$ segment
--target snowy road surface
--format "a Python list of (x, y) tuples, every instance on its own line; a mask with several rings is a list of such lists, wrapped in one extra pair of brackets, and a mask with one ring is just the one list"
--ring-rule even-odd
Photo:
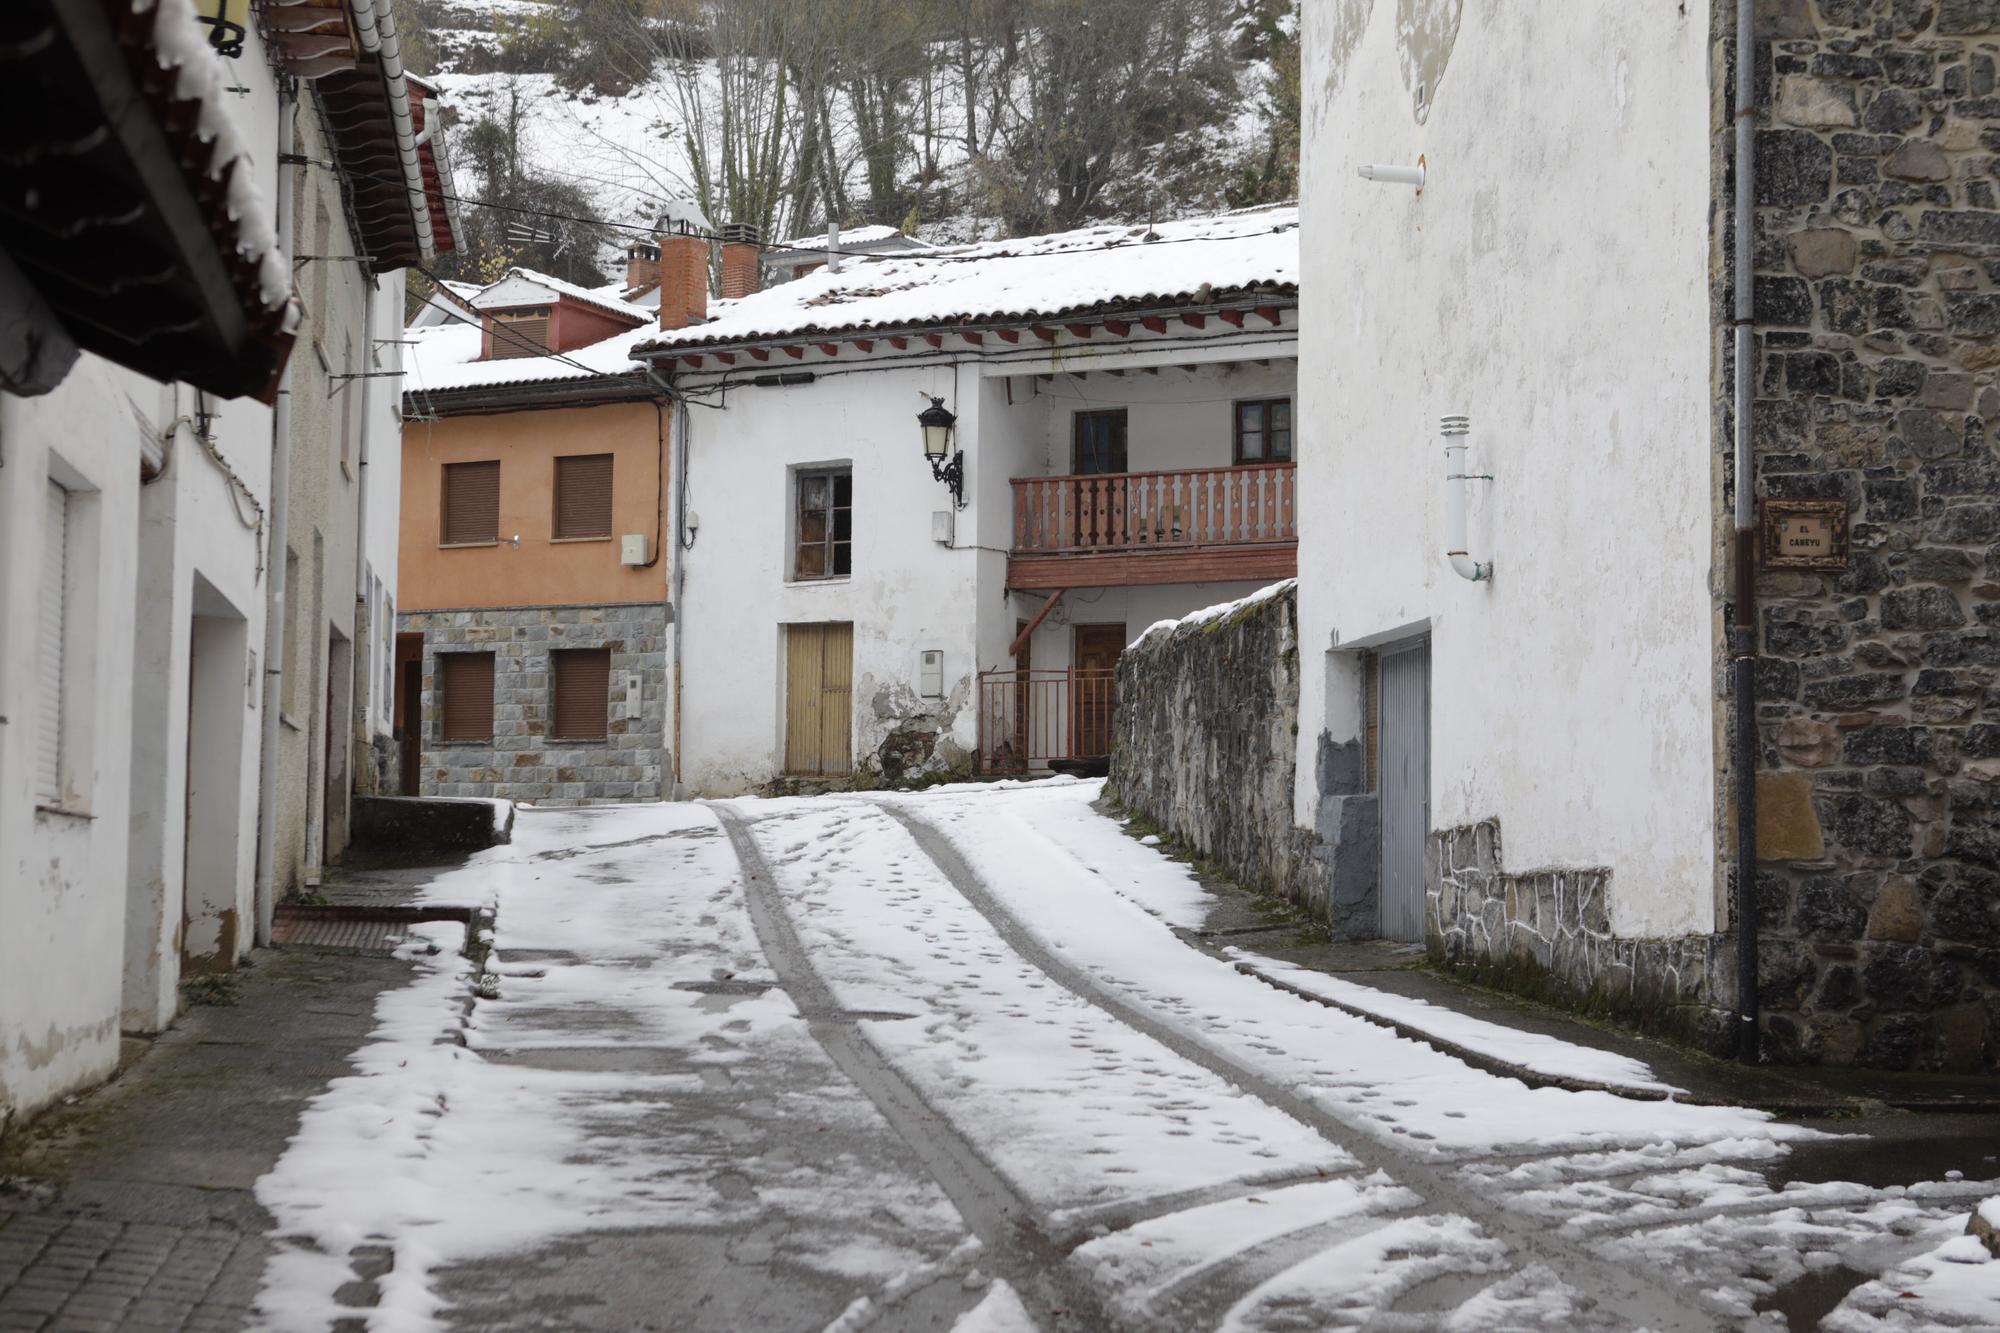
[(1798, 1177), (1786, 1163), (1820, 1133), (1745, 1110), (1527, 1087), (1249, 977), (1185, 945), (1172, 928), (1200, 924), (1207, 898), (1189, 875), (1092, 807), (1099, 784), (1055, 782), (928, 793), (520, 812), (512, 842), (435, 881), (435, 900), (491, 903), (498, 923), (485, 975), (449, 951), (423, 957), (418, 981), (382, 998), (374, 1040), (308, 1113), (290, 1150), (257, 1189), (282, 1238), (259, 1304), (265, 1327), (791, 1330), (1785, 1329), (1816, 1298), (1828, 1330), (2000, 1329), (2000, 1263), (1960, 1232), (1979, 1201), (2000, 1193), (1992, 1158), (1966, 1163), (1968, 1178), (1884, 1188)]

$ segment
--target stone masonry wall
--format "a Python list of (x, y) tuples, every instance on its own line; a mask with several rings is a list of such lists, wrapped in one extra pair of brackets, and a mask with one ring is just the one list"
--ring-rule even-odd
[(1610, 872), (1602, 868), (1552, 869), (1513, 874), (1502, 871), (1501, 828), (1495, 819), (1430, 835), (1426, 848), (1426, 943), (1432, 959), (1490, 984), (1671, 1035), (1719, 1055), (1728, 1053), (1734, 1040), (1733, 942), (1727, 936), (1705, 935), (1652, 939), (1621, 938), (1612, 934), (1609, 916)]
[[(661, 799), (670, 761), (666, 742), (665, 616), (663, 603), (590, 607), (528, 607), (412, 613), (398, 617), (401, 631), (423, 633), (421, 795), (500, 797), (554, 806), (600, 801)], [(553, 703), (549, 653), (556, 649), (609, 647), (611, 654), (612, 699), (606, 741), (592, 744), (547, 739)], [(436, 657), (452, 651), (491, 651), (496, 655), (494, 725), (491, 743), (445, 743), (437, 739), (442, 715)], [(626, 716), (623, 681), (635, 672), (642, 680), (642, 704), (638, 718)]]
[(1295, 827), (1291, 814), (1299, 687), (1296, 590), (1289, 586), (1226, 615), (1148, 634), (1125, 652), (1118, 663), (1109, 791), (1121, 804), (1143, 815), (1247, 886), (1280, 894), (1319, 915), (1326, 911), (1327, 874), (1312, 835)]
[(2000, 1068), (2000, 457), (2000, 182), (2000, 0), (1776, 0), (1761, 8), (1759, 173), (1757, 463), (1763, 496), (1844, 499), (1851, 510), (1851, 566), (1843, 573), (1762, 572), (1758, 582), (1762, 639), (1759, 928), (1767, 1051), (1776, 1058), (1956, 1070)]

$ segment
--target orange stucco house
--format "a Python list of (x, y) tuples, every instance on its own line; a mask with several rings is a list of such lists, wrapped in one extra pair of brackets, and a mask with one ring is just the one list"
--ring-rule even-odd
[(628, 346), (656, 333), (657, 263), (638, 253), (623, 287), (587, 289), (519, 268), (469, 299), (474, 315), (414, 330), (405, 393), (395, 707), (403, 790), (412, 795), (505, 797), (547, 804), (661, 797), (673, 779), (667, 670), (669, 447), (672, 422), (666, 398), (629, 359)]

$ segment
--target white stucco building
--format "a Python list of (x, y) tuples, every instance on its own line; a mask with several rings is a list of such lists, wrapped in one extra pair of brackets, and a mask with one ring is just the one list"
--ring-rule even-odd
[[(780, 778), (838, 781), (857, 771), (896, 778), (937, 771), (1045, 771), (1049, 763), (1101, 764), (1108, 750), (1112, 667), (1125, 645), (1150, 624), (1235, 595), (1293, 572), (1292, 427), (1297, 249), (1295, 212), (1277, 209), (1157, 227), (1109, 227), (960, 249), (854, 260), (748, 296), (682, 312), (662, 302), (663, 334), (638, 349), (679, 399), (676, 528), (682, 547), (675, 584), (681, 787), (698, 795), (736, 792)], [(958, 466), (962, 509), (926, 460), (918, 415), (934, 403), (951, 417), (952, 439), (937, 467)], [(700, 237), (663, 236), (663, 272), (676, 272), (675, 244), (707, 251)]]
[[(258, 891), (261, 756), (272, 596), (289, 565), (292, 605), (358, 597), (356, 542), (383, 555), (357, 528), (360, 500), (326, 521), (318, 462), (354, 469), (373, 432), (394, 443), (397, 394), (383, 390), (386, 413), (344, 407), (338, 387), (372, 354), (358, 293), (397, 264), (395, 211), (369, 210), (378, 233), (353, 235), (344, 221), (373, 179), (336, 165), (360, 150), (401, 77), (388, 44), (330, 52), (322, 35), (205, 27), (187, 0), (159, 0), (147, 21), (113, 25), (103, 7), (31, 1), (18, 19), (36, 35), (0, 59), (0, 73), (41, 83), (47, 101), (102, 116), (105, 132), (12, 119), (0, 139), (11, 160), (32, 161), (41, 225), (0, 221), (0, 623), (19, 631), (0, 635), (0, 1126), (114, 1069), (122, 1036), (159, 1032), (177, 1016), (186, 974), (232, 969), (269, 928)], [(287, 509), (347, 552), (344, 583), (324, 561), (301, 572), (274, 549), (278, 512)], [(396, 374), (401, 279), (385, 280), (379, 371)], [(280, 73), (301, 77), (312, 130), (303, 142), (280, 136), (295, 118), (280, 96)], [(349, 278), (337, 288), (305, 269), (295, 287), (291, 255), (345, 255)], [(396, 473), (367, 502), (386, 534), (388, 579), (393, 579)], [(348, 726), (337, 726), (317, 761), (347, 772)], [(396, 188), (406, 232), (435, 196)], [(318, 134), (320, 102), (339, 103), (346, 139)], [(279, 149), (310, 149), (320, 166), (296, 172), (279, 163)], [(324, 662), (298, 696), (329, 697)], [(388, 20), (387, 0), (354, 0), (379, 23)], [(289, 490), (275, 487), (277, 458), (294, 460)], [(79, 151), (39, 152), (51, 132)], [(289, 374), (290, 428), (278, 421)], [(285, 209), (305, 223), (288, 239)], [(435, 179), (439, 140), (423, 160)]]
[[(1619, 937), (1670, 937), (1712, 931), (1717, 919), (1711, 410), (1708, 26), (1701, 7), (1550, 6), (1541, 16), (1437, 3), (1413, 26), (1383, 7), (1308, 5), (1303, 212), (1316, 243), (1306, 246), (1301, 344), (1301, 698), (1297, 823), (1333, 836), (1347, 801), (1379, 800), (1379, 927), (1392, 938), (1424, 938), (1427, 846), (1434, 861), (1456, 830), (1488, 829), (1504, 874), (1568, 868), (1609, 870), (1608, 931)], [(1469, 558), (1492, 566), (1491, 576), (1469, 581), (1449, 563), (1448, 498), (1456, 487), (1469, 497)], [(1447, 481), (1440, 420), (1451, 413), (1470, 417), (1464, 481)], [(1422, 188), (1363, 176), (1366, 164), (1424, 167)], [(1349, 901), (1367, 892), (1369, 848), (1348, 849)], [(1590, 116), (1550, 89), (1591, 87)], [(1429, 903), (1430, 933), (1457, 927)]]

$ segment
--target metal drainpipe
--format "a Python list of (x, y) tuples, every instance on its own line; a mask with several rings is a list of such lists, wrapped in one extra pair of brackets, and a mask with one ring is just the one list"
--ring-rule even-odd
[(673, 546), (672, 563), (669, 570), (669, 606), (673, 615), (671, 660), (672, 756), (672, 779), (667, 795), (675, 801), (683, 798), (682, 728), (681, 718), (683, 638), (686, 620), (684, 603), (686, 466), (690, 417), (687, 402), (649, 361), (646, 365), (647, 378), (676, 406), (674, 433), (674, 461), (671, 481), (674, 488), (672, 535)]
[[(261, 719), (259, 816), (254, 895), (254, 938), (260, 948), (271, 945), (274, 907), (275, 850), (280, 749), (280, 715), (284, 669), (290, 458), (290, 398), (292, 375), (289, 359), (276, 396), (273, 415), (273, 457), (269, 500), (272, 516), (266, 565), (269, 573)], [(295, 167), (285, 159), (292, 153), (297, 91), (282, 78), (279, 87), (277, 218), (278, 246), (288, 265), (293, 248), (293, 191)]]
[(1756, 774), (1759, 743), (1755, 707), (1755, 671), (1758, 653), (1755, 598), (1756, 504), (1753, 446), (1754, 404), (1755, 127), (1756, 123), (1754, 0), (1737, 0), (1734, 216), (1734, 595), (1730, 640), (1734, 717), (1732, 766), (1735, 778), (1737, 844), (1735, 910), (1737, 931), (1738, 1058), (1753, 1064), (1760, 1059), (1756, 898)]

